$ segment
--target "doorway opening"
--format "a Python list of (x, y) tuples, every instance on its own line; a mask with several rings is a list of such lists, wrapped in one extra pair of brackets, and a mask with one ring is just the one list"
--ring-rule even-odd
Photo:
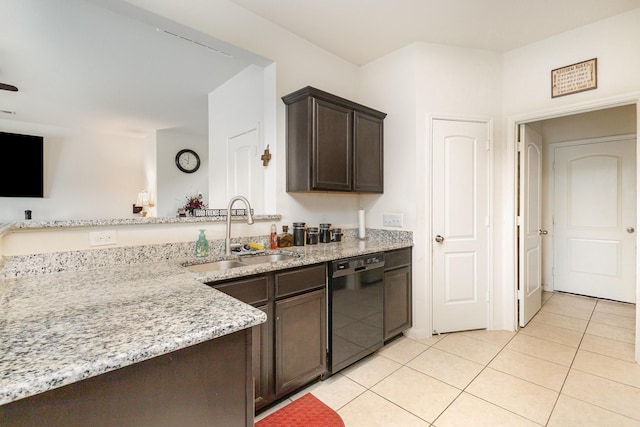
[[(540, 308), (539, 296), (534, 296), (535, 301), (527, 300), (527, 294), (537, 286), (546, 291), (560, 290), (585, 295), (635, 303), (637, 290), (636, 269), (636, 187), (637, 103), (517, 123), (520, 137), (525, 129), (540, 137), (539, 168), (536, 175), (534, 157), (524, 144), (518, 143), (517, 170), (517, 263), (517, 322), (522, 328)], [(615, 278), (626, 285), (626, 291), (616, 294), (599, 293), (598, 285)], [(593, 285), (584, 286), (589, 279)], [(532, 188), (538, 178), (538, 187)]]

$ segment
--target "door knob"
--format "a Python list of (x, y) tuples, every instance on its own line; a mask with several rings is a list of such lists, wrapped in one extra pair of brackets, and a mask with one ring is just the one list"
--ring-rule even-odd
[(634, 233), (635, 229), (634, 227), (627, 227), (626, 231), (629, 233)]
[(548, 234), (548, 230), (544, 230), (540, 229), (539, 231), (539, 235), (546, 235)]
[(442, 243), (444, 241), (444, 237), (440, 235), (436, 235), (435, 240), (438, 243)]

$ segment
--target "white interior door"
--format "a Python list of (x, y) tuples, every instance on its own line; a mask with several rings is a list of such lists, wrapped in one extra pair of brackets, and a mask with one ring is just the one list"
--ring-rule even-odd
[(635, 158), (635, 137), (623, 140), (595, 142), (576, 145), (555, 146), (554, 151), (554, 289), (579, 294), (627, 302), (635, 302), (636, 185)]
[(432, 197), (433, 220), (432, 231), (432, 298), (433, 327), (435, 333), (487, 328), (488, 319), (488, 269), (489, 253), (488, 180), (490, 135), (488, 122), (480, 122), (433, 119), (432, 124), (433, 162)]
[(519, 326), (524, 327), (541, 308), (542, 294), (542, 263), (541, 236), (547, 231), (542, 229), (541, 219), (542, 171), (542, 137), (528, 125), (522, 123), (519, 128), (520, 188), (520, 200), (518, 226), (519, 258), (518, 296)]
[(258, 127), (256, 127), (228, 139), (227, 180), (227, 200), (237, 195), (246, 196), (255, 212), (263, 212), (264, 199), (263, 198), (264, 190), (262, 180), (262, 167), (259, 132)]

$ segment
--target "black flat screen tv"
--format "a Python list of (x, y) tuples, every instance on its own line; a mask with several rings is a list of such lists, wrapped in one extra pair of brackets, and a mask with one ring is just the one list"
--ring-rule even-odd
[(0, 197), (22, 197), (43, 198), (44, 165), (43, 144), (44, 137), (40, 136), (0, 132)]

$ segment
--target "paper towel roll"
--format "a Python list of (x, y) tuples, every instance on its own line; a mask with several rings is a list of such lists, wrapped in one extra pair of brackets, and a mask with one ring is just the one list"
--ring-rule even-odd
[(365, 239), (365, 211), (361, 209), (358, 213), (359, 227), (359, 233), (358, 235), (360, 239)]

